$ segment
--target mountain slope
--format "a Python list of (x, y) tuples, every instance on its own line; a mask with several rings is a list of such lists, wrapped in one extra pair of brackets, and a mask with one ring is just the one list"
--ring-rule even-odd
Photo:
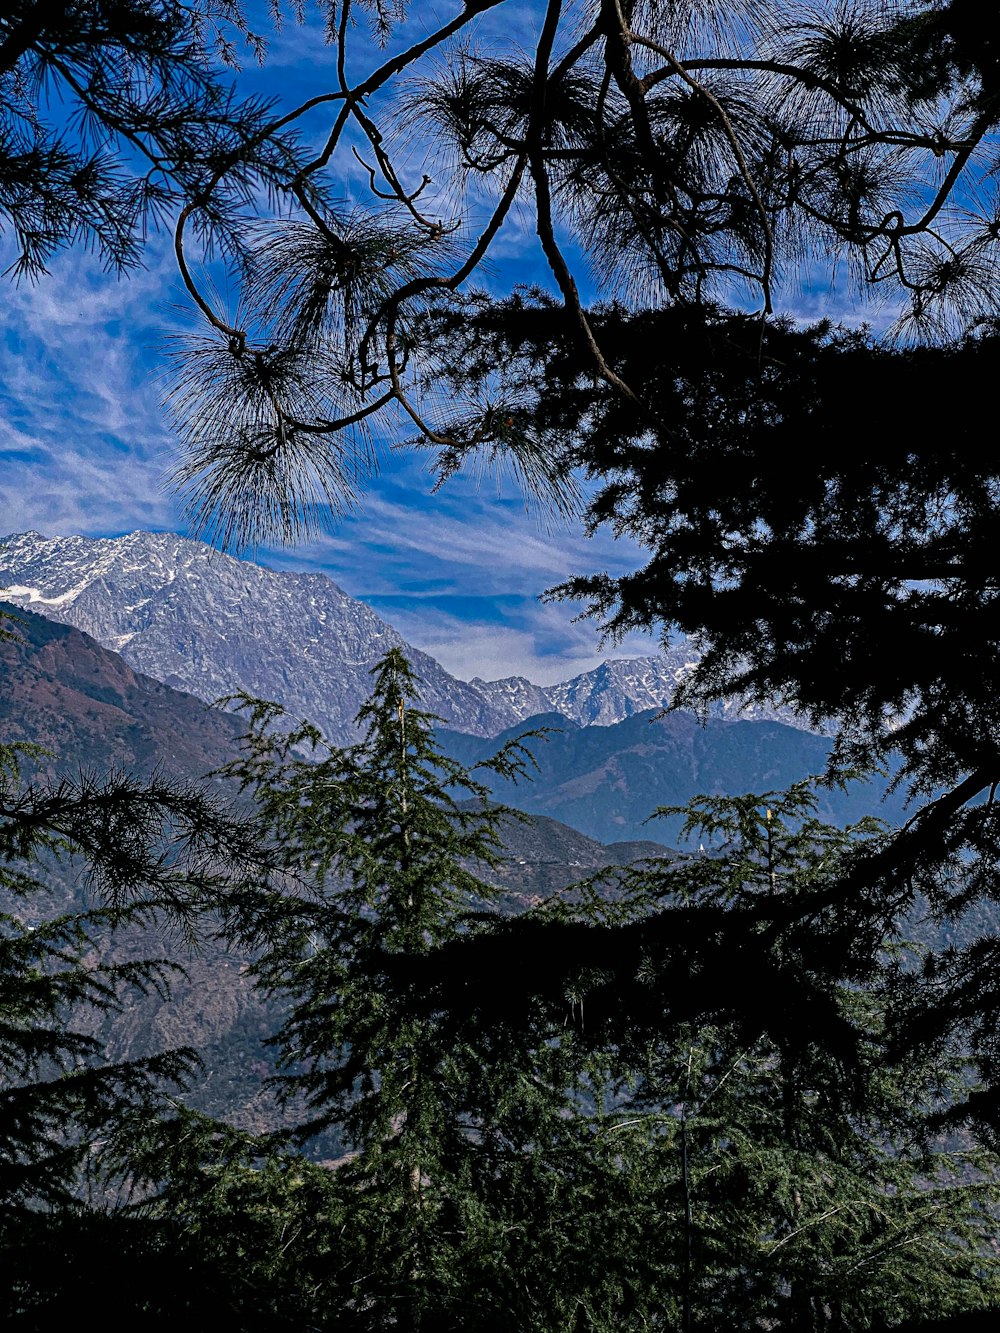
[(131, 667), (208, 701), (239, 691), (278, 701), (294, 716), (310, 718), (337, 745), (356, 738), (352, 720), (371, 689), (370, 668), (390, 647), (403, 646), (423, 682), (424, 705), (466, 732), (489, 736), (517, 719), (483, 698), (475, 689), (448, 674), (433, 658), (405, 644), (400, 635), (362, 603), (348, 596), (324, 575), (274, 571), (221, 554), (206, 545), (173, 535), (137, 532), (118, 539), (45, 538), (34, 532), (6, 538), (0, 545), (0, 587), (6, 600), (87, 632), (102, 645), (119, 653)]
[[(101, 774), (117, 767), (139, 775), (159, 771), (185, 782), (196, 781), (234, 756), (243, 721), (137, 672), (82, 631), (12, 607), (18, 620), (2, 622), (16, 637), (0, 640), (0, 742), (34, 741), (50, 752), (26, 767), (52, 778), (88, 771)], [(206, 1066), (190, 1098), (192, 1105), (256, 1132), (277, 1126), (281, 1115), (265, 1082), (274, 1070), (265, 1040), (279, 1026), (275, 1008), (261, 1001), (246, 970), (247, 959), (206, 937), (195, 951), (169, 932), (129, 930), (106, 943), (116, 958), (169, 957), (182, 963), (187, 975), (174, 979), (171, 998), (133, 996), (122, 1015), (103, 1034), (111, 1058), (125, 1060), (176, 1045), (197, 1046)], [(482, 875), (497, 885), (499, 907), (516, 911), (596, 871), (644, 856), (670, 854), (657, 844), (608, 848), (553, 819), (505, 821), (502, 865)], [(41, 869), (47, 891), (37, 899), (0, 904), (23, 919), (79, 910), (87, 903), (88, 887), (80, 865), (62, 859)], [(224, 799), (231, 794), (224, 784), (212, 783), (212, 792)]]
[(120, 656), (106, 650), (87, 634), (1, 602), (0, 607), (17, 618), (2, 624), (17, 637), (0, 641), (0, 741), (32, 741), (48, 751), (33, 767), (51, 772), (120, 768), (141, 775), (158, 769), (183, 780), (200, 777), (231, 759), (244, 726), (241, 718), (209, 707), (200, 700), (133, 670)]
[[(513, 785), (485, 776), (495, 796), (530, 813), (555, 818), (606, 844), (621, 839), (653, 838), (673, 845), (681, 821), (676, 817), (645, 822), (657, 806), (684, 805), (694, 794), (736, 794), (777, 790), (825, 769), (830, 740), (777, 722), (710, 718), (704, 726), (691, 713), (651, 710), (610, 726), (580, 726), (555, 712), (528, 719), (491, 741), (443, 730), (438, 739), (447, 753), (470, 766), (527, 729), (548, 729), (545, 737), (527, 741), (538, 766), (533, 780)], [(819, 815), (828, 821), (844, 825), (872, 812), (892, 823), (901, 819), (904, 798), (896, 794), (883, 801), (880, 784), (854, 783), (843, 793), (821, 789)]]
[[(664, 707), (698, 658), (691, 648), (683, 645), (658, 656), (612, 660), (553, 687), (536, 685), (522, 677), (464, 682), (452, 677), (432, 658), (409, 645), (365, 604), (347, 595), (325, 575), (274, 571), (220, 554), (206, 545), (172, 535), (137, 532), (117, 539), (50, 538), (31, 532), (0, 539), (0, 596), (90, 634), (102, 645), (120, 653), (132, 667), (209, 701), (240, 691), (281, 702), (291, 714), (314, 721), (335, 744), (354, 740), (353, 718), (370, 690), (369, 668), (391, 646), (403, 646), (423, 683), (423, 705), (456, 730), (480, 736), (492, 735), (538, 713), (554, 711), (582, 725), (611, 725), (647, 709)], [(763, 706), (719, 705), (716, 715), (771, 718), (801, 725), (793, 715)]]

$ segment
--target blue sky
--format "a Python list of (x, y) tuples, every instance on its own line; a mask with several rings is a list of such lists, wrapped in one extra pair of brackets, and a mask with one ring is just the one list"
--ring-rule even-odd
[[(185, 299), (166, 236), (149, 245), (145, 270), (121, 282), (103, 275), (99, 262), (82, 251), (65, 252), (38, 285), (6, 286), (0, 378), (0, 533), (35, 529), (47, 534), (115, 535), (139, 528), (185, 531), (178, 504), (165, 487), (176, 449), (163, 410), (166, 331), (184, 321)], [(592, 623), (573, 623), (578, 607), (540, 604), (541, 590), (575, 572), (622, 571), (637, 564), (637, 551), (603, 533), (588, 541), (577, 522), (559, 523), (528, 511), (510, 487), (458, 478), (434, 495), (423, 456), (380, 450), (380, 468), (357, 509), (322, 540), (291, 550), (263, 550), (258, 557), (275, 566), (324, 570), (348, 592), (367, 601), (408, 638), (461, 677), (524, 674), (542, 684), (566, 678), (597, 663), (600, 637)], [(275, 40), (265, 70), (246, 69), (246, 82), (290, 105), (332, 85), (332, 50), (321, 46), (315, 24), (303, 29), (290, 22)], [(491, 282), (547, 280), (529, 218), (514, 216), (494, 251)], [(502, 17), (491, 15), (479, 31), (484, 45), (507, 39), (530, 46), (536, 19), (534, 5), (503, 5)], [(455, 7), (425, 2), (414, 6), (403, 32), (408, 40)], [(631, 656), (656, 650), (655, 639), (637, 635), (607, 652)], [(821, 291), (800, 304), (801, 314), (818, 315), (837, 303), (835, 294)], [(360, 172), (344, 181), (345, 194), (360, 187)]]

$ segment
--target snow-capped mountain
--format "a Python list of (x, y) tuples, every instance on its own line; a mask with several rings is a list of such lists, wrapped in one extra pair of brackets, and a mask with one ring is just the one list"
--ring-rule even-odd
[[(82, 630), (120, 655), (135, 669), (208, 701), (239, 691), (279, 701), (293, 716), (309, 718), (336, 744), (354, 740), (354, 715), (371, 690), (370, 668), (390, 646), (403, 646), (422, 681), (422, 705), (443, 718), (446, 726), (477, 736), (492, 736), (538, 713), (558, 712), (582, 726), (612, 725), (647, 709), (664, 707), (698, 658), (685, 646), (655, 657), (607, 660), (600, 667), (553, 686), (538, 686), (522, 677), (464, 682), (452, 676), (430, 656), (410, 646), (368, 606), (344, 593), (327, 575), (273, 570), (222, 554), (207, 545), (172, 534), (137, 532), (115, 539), (43, 536), (31, 531), (0, 539), (0, 597)], [(766, 708), (740, 709), (735, 706), (712, 710), (725, 715), (797, 722), (791, 715)]]
[(592, 670), (552, 686), (536, 686), (521, 676), (486, 682), (476, 677), (469, 683), (498, 708), (506, 708), (520, 720), (543, 713), (558, 712), (581, 725), (612, 725), (645, 710), (667, 706), (678, 684), (691, 672), (698, 658), (688, 647), (672, 649), (660, 656), (635, 659), (611, 659)]
[(0, 540), (0, 593), (6, 600), (85, 631), (104, 646), (117, 652), (135, 669), (209, 701), (237, 691), (279, 701), (293, 716), (310, 718), (336, 744), (354, 740), (353, 718), (371, 690), (370, 667), (392, 646), (403, 646), (422, 681), (422, 705), (459, 729), (480, 736), (494, 735), (515, 720), (509, 712), (495, 707), (471, 686), (451, 676), (433, 658), (405, 644), (400, 635), (363, 603), (350, 597), (325, 575), (275, 571), (219, 553), (207, 545), (171, 534), (134, 533), (117, 539), (47, 538), (33, 532)]
[[(596, 668), (553, 686), (536, 686), (522, 676), (486, 682), (476, 677), (469, 683), (498, 709), (508, 709), (520, 721), (547, 712), (561, 713), (581, 726), (612, 726), (649, 709), (667, 708), (678, 685), (691, 673), (699, 660), (696, 651), (689, 644), (670, 648), (661, 655), (630, 659), (609, 659)], [(804, 721), (788, 709), (761, 704), (746, 704), (736, 700), (726, 700), (709, 707), (708, 716), (753, 721), (779, 721), (803, 730), (811, 730)]]

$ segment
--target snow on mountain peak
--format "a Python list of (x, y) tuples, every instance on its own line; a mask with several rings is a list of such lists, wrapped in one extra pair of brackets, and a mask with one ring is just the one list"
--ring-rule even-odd
[[(390, 645), (404, 646), (401, 636), (364, 604), (351, 598), (323, 574), (274, 571), (218, 552), (206, 545), (174, 534), (137, 532), (118, 538), (96, 539), (16, 534), (0, 540), (0, 586), (6, 599), (83, 630), (103, 645), (121, 653), (133, 668), (209, 701), (240, 691), (280, 701), (293, 716), (311, 718), (335, 744), (355, 740), (354, 717), (371, 688), (370, 669)], [(509, 712), (496, 710), (470, 686), (452, 677), (429, 656), (411, 648), (409, 653), (423, 682), (424, 703), (454, 726), (487, 736), (501, 730), (512, 720)]]
[[(449, 674), (430, 656), (405, 644), (398, 632), (322, 573), (277, 571), (221, 553), (203, 543), (173, 534), (138, 531), (116, 538), (52, 537), (31, 532), (0, 537), (0, 597), (78, 628), (121, 655), (133, 668), (209, 701), (238, 692), (279, 700), (292, 715), (313, 720), (335, 744), (356, 739), (354, 717), (371, 690), (370, 669), (390, 645), (405, 647), (422, 682), (422, 704), (456, 730), (489, 737), (541, 713), (559, 712), (580, 725), (609, 725), (646, 710), (667, 707), (678, 683), (694, 668), (697, 660), (688, 644), (656, 657), (606, 660), (597, 668), (554, 686), (541, 687), (522, 677), (464, 683)], [(723, 716), (794, 717), (763, 708), (744, 713), (721, 707)]]

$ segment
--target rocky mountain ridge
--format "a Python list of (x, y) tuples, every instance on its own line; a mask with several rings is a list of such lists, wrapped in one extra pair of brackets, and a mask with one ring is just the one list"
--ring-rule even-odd
[[(538, 714), (555, 712), (581, 726), (610, 726), (651, 708), (666, 707), (678, 683), (692, 670), (698, 656), (687, 644), (640, 659), (612, 659), (563, 683), (541, 687), (522, 677), (464, 682), (449, 674), (435, 659), (410, 645), (366, 604), (348, 595), (324, 574), (272, 570), (174, 534), (137, 532), (118, 538), (48, 537), (32, 532), (0, 538), (0, 595), (12, 603), (83, 630), (138, 671), (209, 702), (240, 691), (280, 702), (292, 715), (314, 721), (334, 744), (355, 740), (353, 717), (369, 693), (371, 667), (391, 645), (404, 648), (422, 681), (422, 704), (455, 730), (487, 738)], [(717, 715), (800, 723), (786, 711), (730, 704), (712, 710)]]
[[(668, 648), (656, 656), (608, 659), (592, 670), (551, 686), (538, 686), (520, 676), (488, 681), (475, 677), (469, 683), (499, 711), (506, 708), (518, 722), (546, 713), (556, 713), (580, 726), (612, 726), (648, 710), (668, 707), (679, 684), (691, 673), (698, 661), (698, 653), (690, 644)], [(727, 699), (707, 710), (709, 717), (753, 721), (778, 721), (807, 732), (813, 729), (788, 709)]]
[(447, 673), (434, 659), (411, 646), (365, 604), (350, 597), (325, 575), (275, 571), (219, 553), (205, 544), (173, 535), (138, 532), (114, 539), (46, 538), (34, 532), (0, 540), (0, 594), (8, 601), (84, 631), (104, 647), (116, 652), (134, 669), (209, 702), (240, 691), (279, 702), (295, 717), (305, 717), (319, 726), (334, 744), (355, 740), (354, 716), (371, 689), (370, 667), (391, 647), (404, 647), (423, 683), (425, 706), (463, 730), (487, 736), (510, 724), (510, 715), (491, 706), (476, 690)]

